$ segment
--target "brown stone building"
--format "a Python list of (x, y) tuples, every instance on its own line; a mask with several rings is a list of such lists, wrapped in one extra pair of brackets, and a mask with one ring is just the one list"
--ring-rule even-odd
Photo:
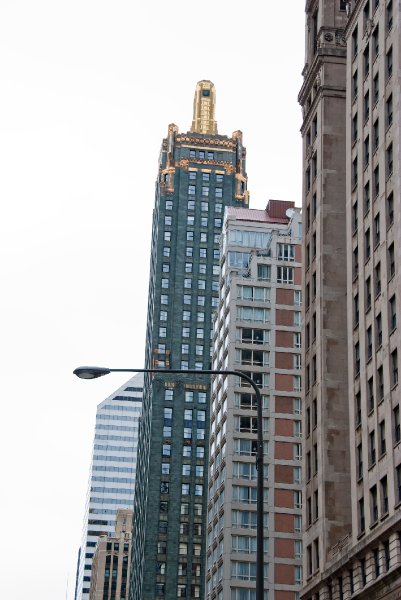
[(401, 229), (400, 214), (400, 127), (401, 107), (400, 64), (401, 4), (393, 0), (309, 0), (306, 4), (306, 61), (303, 84), (299, 98), (303, 111), (304, 185), (303, 198), (304, 254), (304, 347), (303, 351), (304, 399), (304, 586), (302, 595), (305, 600), (339, 600), (351, 598), (400, 598), (401, 471), (400, 396), (398, 373), (400, 334), (397, 325), (401, 294), (399, 269)]
[(101, 536), (98, 541), (92, 564), (92, 575), (90, 589), (90, 600), (125, 600), (128, 596), (128, 587), (131, 557), (131, 548), (132, 536), (131, 532), (133, 511), (129, 509), (120, 509), (117, 511), (115, 532), (114, 536)]

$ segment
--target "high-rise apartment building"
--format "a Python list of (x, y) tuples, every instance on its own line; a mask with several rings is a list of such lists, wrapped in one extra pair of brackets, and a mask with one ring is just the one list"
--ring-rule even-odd
[(132, 519), (133, 513), (132, 509), (117, 509), (115, 525), (115, 532), (110, 535), (103, 535), (99, 537), (92, 563), (92, 571), (90, 587), (90, 600), (126, 600), (128, 597), (128, 589), (131, 560), (132, 538)]
[[(264, 470), (264, 557), (265, 597), (277, 600), (296, 600), (302, 581), (301, 508), (301, 271), (301, 215), (292, 202), (270, 200), (265, 210), (247, 210), (231, 207), (226, 208), (223, 228), (219, 304), (214, 320), (213, 351), (213, 369), (239, 370), (250, 376), (260, 388), (263, 402)], [(230, 376), (216, 376), (212, 383), (207, 542), (206, 599), (253, 600), (256, 596), (256, 481), (257, 423), (255, 394), (243, 379)]]
[(102, 535), (112, 535), (115, 530), (117, 509), (133, 509), (136, 468), (136, 460), (138, 437), (138, 425), (142, 409), (143, 383), (143, 374), (137, 374), (97, 406), (94, 442), (83, 528), (82, 540), (79, 557), (75, 598), (79, 600), (89, 600), (90, 585), (92, 572), (92, 561), (98, 539)]
[[(401, 533), (401, 472), (400, 395), (398, 376), (400, 336), (397, 324), (401, 293), (399, 274), (401, 228), (400, 217), (400, 3), (392, 0), (337, 1), (331, 0), (311, 0), (306, 3), (307, 23), (307, 55), (300, 101), (303, 107), (304, 169), (303, 215), (305, 232), (304, 305), (304, 397), (305, 407), (304, 474), (305, 530), (304, 534), (305, 570), (303, 596), (304, 600), (363, 598), (398, 599), (401, 583), (400, 537)], [(307, 467), (309, 454), (317, 457), (317, 473), (309, 478)], [(316, 381), (310, 380), (315, 364), (317, 369)]]
[[(153, 221), (146, 347), (146, 367), (201, 370), (210, 368), (212, 315), (218, 304), (220, 250), (219, 245), (224, 209), (228, 205), (246, 207), (248, 203), (247, 180), (241, 132), (237, 131), (230, 137), (218, 134), (215, 118), (215, 87), (210, 81), (200, 81), (196, 88), (191, 132), (180, 133), (175, 125), (169, 125), (167, 139), (162, 142)], [(144, 408), (140, 430), (133, 532), (134, 542), (130, 599), (135, 600), (190, 598), (204, 597), (205, 532), (207, 499), (206, 478), (208, 443), (210, 381), (207, 376), (189, 374), (185, 376), (159, 374), (145, 379)]]

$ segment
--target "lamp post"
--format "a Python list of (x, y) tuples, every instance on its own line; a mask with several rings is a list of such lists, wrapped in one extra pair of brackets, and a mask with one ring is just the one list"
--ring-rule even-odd
[(256, 600), (263, 600), (264, 594), (264, 562), (263, 509), (263, 468), (264, 466), (263, 445), (262, 399), (259, 389), (253, 380), (246, 374), (240, 371), (232, 370), (198, 370), (190, 369), (186, 370), (180, 369), (137, 369), (133, 368), (117, 369), (84, 366), (76, 368), (73, 372), (77, 377), (84, 379), (94, 379), (108, 374), (112, 372), (121, 372), (167, 374), (179, 374), (234, 375), (239, 377), (248, 382), (252, 387), (255, 393), (257, 401), (257, 452), (256, 457), (257, 479), (257, 519), (256, 536), (257, 540), (256, 555)]

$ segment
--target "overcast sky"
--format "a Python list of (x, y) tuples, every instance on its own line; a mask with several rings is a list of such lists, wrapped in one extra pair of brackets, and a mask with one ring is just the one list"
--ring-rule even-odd
[(292, 200), (301, 205), (301, 112), (297, 102), (304, 57), (304, 0), (271, 1), (205, 0), (201, 2), (138, 0), (2, 0), (0, 22), (0, 93), (1, 295), (1, 494), (2, 536), (0, 597), (15, 600), (73, 599), (76, 559), (81, 536), (96, 405), (125, 382), (122, 375), (86, 383), (73, 377), (72, 368), (81, 364), (97, 364), (112, 367), (143, 367), (152, 208), (160, 145), (172, 121), (183, 131), (190, 130), (195, 84), (202, 79), (211, 79), (216, 86), (218, 131), (222, 134), (243, 130), (252, 208), (264, 208), (269, 198)]

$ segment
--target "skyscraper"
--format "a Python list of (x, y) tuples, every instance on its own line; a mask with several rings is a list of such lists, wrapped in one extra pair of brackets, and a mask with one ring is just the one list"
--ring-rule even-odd
[[(263, 402), (264, 477), (264, 580), (265, 597), (277, 600), (294, 600), (302, 582), (301, 493), (301, 246), (300, 208), (294, 209), (294, 202), (270, 200), (265, 210), (247, 210), (231, 207), (226, 209), (223, 227), (219, 306), (214, 318), (213, 369), (239, 370), (249, 375), (260, 388)], [(257, 423), (255, 394), (243, 379), (230, 376), (216, 376), (212, 383), (209, 482), (209, 498), (207, 520), (207, 548), (206, 599), (253, 600), (256, 596), (256, 481)]]
[(99, 535), (112, 535), (115, 529), (115, 518), (118, 509), (133, 509), (133, 504), (136, 468), (136, 459), (138, 436), (138, 424), (142, 409), (143, 375), (137, 374), (97, 406), (94, 442), (83, 528), (82, 541), (80, 550), (75, 598), (81, 600), (89, 600), (92, 561)]
[[(321, 598), (398, 598), (401, 585), (400, 517), (401, 483), (400, 392), (398, 382), (400, 334), (396, 319), (400, 309), (400, 277), (399, 272), (401, 228), (400, 215), (400, 3), (389, 0), (321, 1), (307, 2), (307, 55), (304, 84), (300, 96), (304, 112), (304, 177), (305, 271), (304, 284), (305, 306), (305, 337), (304, 370), (306, 376), (315, 355), (318, 367), (317, 385), (305, 390), (305, 452), (318, 450), (318, 471), (316, 477), (306, 478), (304, 488), (306, 502), (317, 494), (316, 510), (305, 524), (305, 583), (303, 594), (305, 600)], [(309, 285), (310, 303), (306, 301)]]
[[(228, 205), (247, 207), (248, 199), (245, 157), (241, 132), (237, 131), (230, 137), (218, 134), (215, 118), (215, 87), (210, 81), (200, 81), (196, 87), (192, 127), (190, 132), (180, 134), (176, 125), (169, 125), (167, 138), (163, 140), (158, 173), (153, 221), (146, 345), (146, 367), (189, 369), (210, 369), (212, 314), (218, 303), (220, 243), (224, 207)], [(134, 540), (132, 575), (130, 594), (132, 600), (185, 597), (190, 598), (203, 597), (204, 587), (205, 529), (207, 500), (206, 475), (207, 468), (210, 380), (206, 375), (161, 375), (145, 378), (144, 409), (140, 430), (133, 534)]]

